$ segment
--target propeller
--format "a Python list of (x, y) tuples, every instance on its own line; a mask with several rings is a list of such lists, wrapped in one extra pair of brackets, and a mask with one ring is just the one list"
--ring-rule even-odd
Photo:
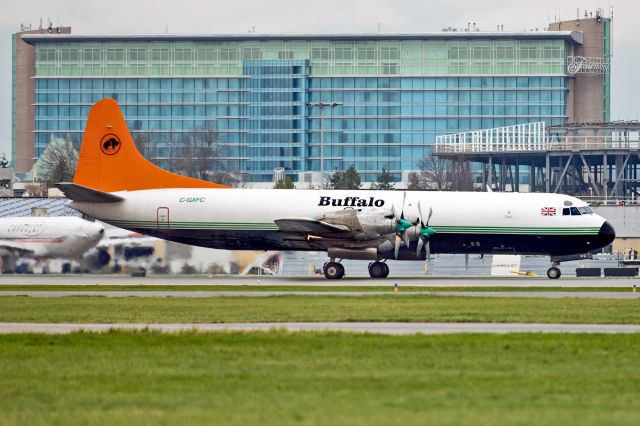
[(400, 242), (404, 241), (406, 247), (410, 246), (409, 245), (409, 234), (405, 231), (415, 225), (415, 224), (404, 218), (404, 210), (406, 198), (406, 192), (404, 192), (403, 195), (402, 209), (399, 218), (395, 210), (395, 206), (392, 206), (392, 213), (395, 218), (396, 222), (396, 233), (395, 248), (394, 252), (396, 260), (398, 258), (400, 246)]
[(428, 262), (430, 258), (430, 238), (435, 235), (437, 231), (429, 226), (429, 222), (431, 218), (433, 212), (431, 206), (429, 209), (429, 213), (426, 221), (424, 220), (424, 216), (422, 210), (420, 200), (418, 204), (419, 217), (420, 225), (418, 242), (417, 244), (416, 257), (420, 258), (420, 254), (424, 246), (426, 246), (426, 258)]

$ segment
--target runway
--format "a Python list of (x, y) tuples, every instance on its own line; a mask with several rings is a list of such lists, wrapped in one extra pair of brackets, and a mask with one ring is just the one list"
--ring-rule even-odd
[(284, 322), (282, 323), (235, 323), (221, 324), (215, 323), (193, 324), (152, 324), (130, 323), (125, 324), (57, 323), (0, 323), (0, 334), (31, 333), (58, 334), (67, 334), (75, 332), (107, 332), (111, 330), (147, 330), (171, 333), (196, 331), (201, 332), (222, 332), (239, 331), (248, 332), (259, 331), (264, 332), (282, 330), (293, 332), (340, 332), (400, 335), (422, 334), (427, 335), (469, 333), (489, 333), (493, 334), (524, 333), (640, 333), (640, 325), (546, 324), (496, 323), (411, 323), (379, 322), (363, 323), (359, 322), (347, 323), (320, 322), (314, 323)]
[(640, 278), (578, 278), (570, 276), (564, 276), (557, 280), (550, 280), (545, 277), (448, 277), (412, 276), (390, 277), (386, 279), (374, 279), (367, 277), (349, 277), (338, 280), (328, 280), (321, 276), (286, 277), (282, 276), (184, 276), (162, 276), (132, 277), (127, 275), (0, 275), (0, 285), (149, 285), (171, 285), (175, 286), (186, 285), (194, 286), (221, 285), (315, 286), (368, 286), (391, 287), (395, 284), (399, 286), (450, 287), (603, 287), (624, 287), (631, 288), (634, 283), (640, 284)]
[(590, 291), (586, 292), (566, 291), (445, 291), (441, 292), (425, 291), (403, 291), (395, 292), (391, 290), (383, 291), (98, 291), (34, 291), (19, 290), (15, 291), (0, 291), (0, 297), (12, 297), (23, 296), (39, 298), (88, 297), (105, 297), (109, 298), (138, 297), (144, 298), (153, 297), (197, 298), (232, 297), (273, 297), (296, 296), (329, 297), (360, 297), (383, 296), (406, 297), (419, 295), (465, 297), (507, 297), (530, 298), (548, 298), (552, 299), (565, 298), (600, 299), (640, 299), (640, 293), (624, 292), (600, 292)]

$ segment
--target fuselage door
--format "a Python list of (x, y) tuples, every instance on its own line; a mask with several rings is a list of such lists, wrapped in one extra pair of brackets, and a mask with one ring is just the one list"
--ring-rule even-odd
[(161, 230), (162, 229), (168, 229), (170, 228), (169, 219), (169, 208), (167, 207), (159, 207), (157, 210), (157, 229)]

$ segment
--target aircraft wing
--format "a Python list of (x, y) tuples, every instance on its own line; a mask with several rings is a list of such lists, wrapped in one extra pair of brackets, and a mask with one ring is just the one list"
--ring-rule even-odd
[(278, 227), (282, 232), (312, 235), (320, 237), (331, 238), (343, 238), (351, 236), (352, 234), (351, 230), (346, 225), (336, 225), (310, 218), (286, 218), (284, 219), (279, 219), (274, 221)]
[(0, 240), (0, 253), (5, 254), (12, 254), (20, 256), (29, 255), (34, 253), (34, 251), (22, 244), (6, 240)]

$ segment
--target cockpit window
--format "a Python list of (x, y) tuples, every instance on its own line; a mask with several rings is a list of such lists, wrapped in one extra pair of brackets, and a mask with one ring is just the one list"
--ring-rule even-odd
[(571, 215), (581, 215), (581, 213), (577, 207), (571, 207)]
[(567, 207), (565, 208), (563, 208), (563, 215), (570, 215), (571, 213), (571, 209)]
[(592, 214), (593, 212), (590, 207), (586, 206), (584, 207), (580, 207), (578, 208), (581, 214)]

